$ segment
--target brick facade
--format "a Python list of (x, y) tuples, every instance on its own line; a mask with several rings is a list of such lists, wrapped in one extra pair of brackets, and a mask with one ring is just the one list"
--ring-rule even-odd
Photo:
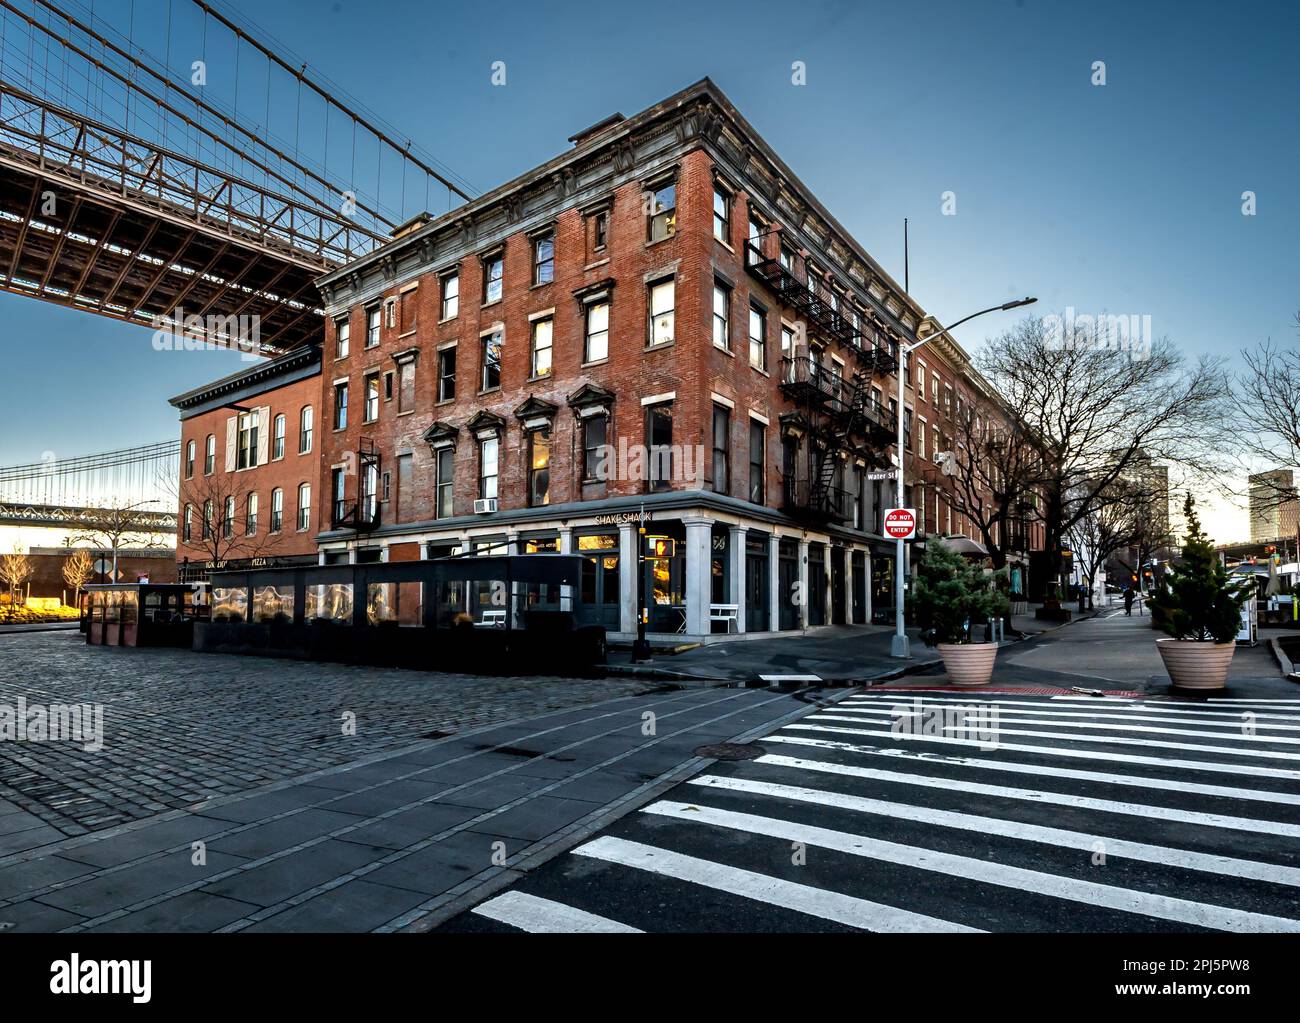
[[(873, 601), (891, 601), (892, 546), (879, 535), (884, 509), (894, 505), (893, 484), (868, 484), (863, 473), (890, 464), (884, 414), (897, 392), (897, 350), (939, 326), (853, 241), (707, 79), (629, 120), (613, 119), (576, 138), (573, 150), (444, 216), (416, 225), (374, 253), (318, 281), (327, 311), (319, 373), (284, 382), (243, 383), (239, 403), (288, 413), (291, 455), (244, 472), (257, 490), (289, 489), (308, 480), (314, 496), (314, 529), (290, 534), (284, 550), (329, 560), (406, 559), (482, 541), (521, 550), (521, 537), (546, 535), (571, 550), (575, 533), (602, 524), (618, 529), (617, 555), (629, 565), (637, 544), (630, 521), (644, 505), (685, 550), (684, 563), (663, 571), (689, 634), (709, 633), (709, 603), (738, 604), (774, 630), (793, 574), (823, 596), (797, 612), (802, 625), (869, 619)], [(971, 533), (970, 524), (946, 510), (943, 477), (934, 470), (935, 438), (948, 438), (958, 397), (967, 403), (982, 384), (957, 344), (940, 337), (921, 350), (927, 393), (917, 394), (917, 361), (906, 396), (915, 448), (907, 457), (908, 494), (929, 533)], [(790, 388), (796, 362), (812, 359), (843, 405), (856, 384), (878, 410), (872, 442), (834, 436)], [(652, 487), (634, 456), (648, 444), (647, 404), (672, 407), (673, 476), (667, 486)], [(809, 494), (828, 461), (844, 503), (820, 518), (783, 488), (783, 464), (792, 451)], [(182, 440), (195, 439), (200, 462), (206, 435), (215, 434), (220, 460), (233, 412), (208, 393), (191, 397)], [(815, 315), (754, 270), (759, 259), (787, 265), (790, 281), (814, 282)], [(606, 451), (617, 455), (602, 479), (585, 478), (584, 425), (604, 419)], [(296, 455), (296, 410), (314, 404), (317, 442), (310, 457)], [(549, 440), (547, 501), (535, 502), (529, 472), (543, 437)], [(719, 408), (728, 415), (726, 485), (719, 493), (713, 422)], [(486, 489), (483, 452), (498, 444), (495, 510), (475, 510)], [(587, 327), (600, 327), (600, 305), (608, 307), (607, 352), (588, 359)], [(672, 319), (650, 313), (652, 285), (673, 280)], [(624, 571), (618, 629), (628, 632), (635, 586)], [(533, 338), (549, 328), (549, 372), (535, 372)], [(485, 373), (485, 338), (500, 339), (499, 381)], [(751, 358), (751, 309), (764, 323), (762, 358)], [(657, 214), (666, 186), (674, 188), (672, 231)], [(715, 286), (725, 298), (727, 343), (719, 345)], [(445, 397), (441, 370), (454, 350), (455, 397)], [(453, 469), (449, 508), (437, 471), (449, 458)], [(347, 388), (347, 423), (336, 427), (339, 389)], [(752, 459), (751, 441), (762, 425), (762, 458)], [(752, 486), (754, 462), (762, 465), (761, 501)], [(336, 472), (343, 488), (337, 507), (332, 499)], [(448, 314), (454, 274), (457, 309)]]

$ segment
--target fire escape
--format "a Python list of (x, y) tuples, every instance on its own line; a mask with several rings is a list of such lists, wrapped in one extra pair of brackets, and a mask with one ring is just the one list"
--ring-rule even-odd
[(372, 439), (361, 437), (357, 456), (358, 474), (358, 493), (355, 500), (349, 502), (345, 496), (334, 496), (332, 510), (332, 528), (337, 529), (350, 529), (358, 533), (373, 531), (380, 523), (379, 507), (380, 499), (379, 489), (381, 457)]
[[(793, 467), (785, 465), (782, 511), (812, 525), (852, 522), (851, 494), (842, 486), (843, 456), (863, 458), (868, 467), (883, 468), (890, 463), (882, 450), (895, 441), (895, 428), (885, 407), (871, 394), (872, 379), (897, 369), (897, 344), (863, 316), (847, 316), (833, 300), (811, 288), (794, 273), (794, 259), (768, 258), (752, 240), (745, 245), (748, 273), (767, 287), (783, 305), (804, 321), (810, 346), (808, 352), (784, 351), (780, 367), (779, 387), (796, 409), (782, 418), (786, 425), (807, 435)], [(813, 338), (823, 341), (827, 354), (835, 344), (848, 353), (854, 367), (847, 378), (837, 364), (816, 360), (810, 352)]]

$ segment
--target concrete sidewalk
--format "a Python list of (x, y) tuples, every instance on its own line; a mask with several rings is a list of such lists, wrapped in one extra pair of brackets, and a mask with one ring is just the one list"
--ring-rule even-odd
[[(812, 676), (827, 683), (872, 683), (926, 671), (942, 663), (936, 651), (920, 642), (918, 629), (909, 629), (912, 659), (903, 662), (891, 656), (893, 626), (828, 626), (803, 634), (787, 634), (770, 638), (747, 639), (701, 645), (678, 653), (656, 652), (652, 662), (633, 664), (627, 651), (611, 651), (606, 674), (688, 681), (712, 680), (720, 684), (757, 684), (763, 676)], [(1060, 628), (1060, 623), (1035, 620), (1032, 606), (1029, 614), (1013, 616), (1013, 624), (1026, 640)]]
[(383, 931), (425, 928), (489, 894), (711, 762), (706, 746), (728, 741), (744, 742), (816, 709), (828, 700), (817, 693), (711, 688), (627, 697), (496, 725), (306, 775), (284, 782), (0, 858), (0, 931)]

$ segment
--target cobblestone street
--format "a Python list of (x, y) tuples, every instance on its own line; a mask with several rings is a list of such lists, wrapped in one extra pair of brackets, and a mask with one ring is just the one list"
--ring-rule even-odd
[[(494, 678), (219, 655), (200, 655), (176, 649), (94, 649), (75, 631), (0, 636), (0, 704), (100, 703), (104, 706), (104, 748), (94, 753), (73, 742), (0, 742), (0, 855), (104, 828), (389, 751), (417, 741), (518, 718), (648, 691), (657, 683), (634, 679)], [(344, 734), (344, 714), (355, 714), (355, 735)]]

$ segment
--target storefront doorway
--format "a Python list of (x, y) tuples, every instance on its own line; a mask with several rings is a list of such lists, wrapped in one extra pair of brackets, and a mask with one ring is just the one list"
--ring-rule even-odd
[(767, 536), (746, 535), (745, 586), (745, 615), (747, 632), (769, 631), (769, 545)]

